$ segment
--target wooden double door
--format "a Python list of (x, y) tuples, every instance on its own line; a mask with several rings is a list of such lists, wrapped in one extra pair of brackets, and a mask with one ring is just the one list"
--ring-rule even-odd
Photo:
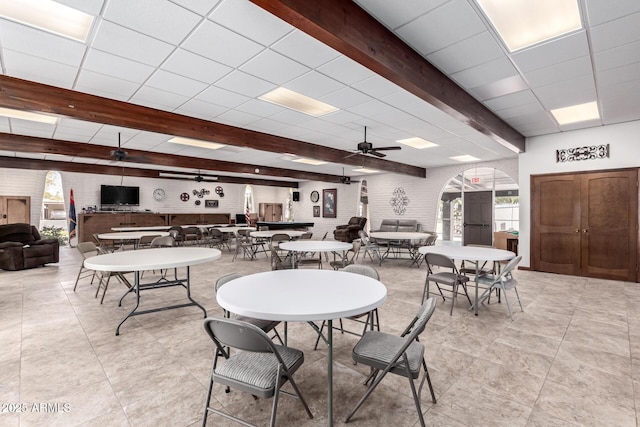
[(637, 268), (638, 264), (638, 169), (627, 169), (601, 172), (532, 176), (532, 219), (531, 252), (532, 268), (537, 271), (638, 282)]
[(0, 196), (0, 224), (26, 223), (31, 224), (30, 200), (30, 196)]

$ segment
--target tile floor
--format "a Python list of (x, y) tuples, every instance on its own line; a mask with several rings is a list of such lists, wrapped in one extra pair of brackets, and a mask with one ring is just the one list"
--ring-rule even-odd
[[(478, 318), (469, 313), (461, 299), (450, 317), (448, 305), (439, 304), (422, 338), (438, 402), (432, 405), (426, 389), (421, 402), (428, 426), (637, 426), (640, 385), (640, 288), (638, 284), (520, 271), (516, 273), (525, 310), (510, 321), (502, 303), (483, 307)], [(114, 327), (131, 306), (133, 297), (118, 308), (117, 299), (125, 288), (114, 282), (102, 306), (94, 297), (95, 289), (86, 279), (72, 292), (80, 257), (74, 249), (62, 248), (60, 264), (18, 272), (0, 272), (0, 426), (188, 426), (201, 424), (205, 391), (213, 348), (202, 327), (202, 311), (192, 307), (129, 318), (116, 338)], [(305, 363), (295, 377), (315, 416), (310, 421), (297, 401), (283, 395), (278, 410), (279, 426), (326, 426), (326, 351), (313, 349), (315, 335), (305, 323), (290, 326), (290, 344), (305, 351)], [(379, 311), (383, 330), (399, 333), (418, 309), (426, 269), (408, 268), (409, 261), (389, 260), (378, 270), (388, 289), (388, 300)], [(349, 424), (356, 426), (419, 425), (406, 379), (387, 377)], [(336, 334), (335, 401), (336, 426), (340, 424), (364, 391), (361, 381), (366, 368), (351, 363), (350, 352), (357, 337)], [(235, 271), (246, 274), (270, 269), (266, 260), (231, 262), (232, 254), (224, 253), (222, 260), (192, 268), (193, 295), (212, 314), (220, 314), (212, 286), (217, 277)], [(214, 390), (215, 405), (258, 424), (267, 426), (271, 401), (257, 400), (236, 391), (226, 395), (220, 386)], [(185, 298), (177, 287), (143, 292), (143, 307)], [(213, 414), (208, 425), (235, 425)]]

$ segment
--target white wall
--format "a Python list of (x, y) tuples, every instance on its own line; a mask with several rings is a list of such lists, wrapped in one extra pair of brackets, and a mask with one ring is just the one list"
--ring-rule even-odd
[[(624, 168), (640, 166), (640, 147), (637, 141), (640, 134), (640, 121), (631, 122), (601, 127), (565, 132), (558, 134), (529, 138), (526, 142), (526, 152), (519, 156), (520, 192), (520, 223), (519, 254), (523, 256), (520, 266), (530, 266), (530, 229), (531, 225), (530, 210), (530, 179), (531, 175)], [(556, 162), (556, 150), (595, 145), (610, 144), (610, 158), (559, 163)]]
[(6, 169), (0, 168), (0, 195), (7, 196), (30, 196), (31, 224), (39, 224), (41, 215), (46, 171), (42, 171), (15, 169)]

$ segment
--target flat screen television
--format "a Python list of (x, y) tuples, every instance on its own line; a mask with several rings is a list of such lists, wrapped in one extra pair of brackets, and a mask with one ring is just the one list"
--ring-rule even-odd
[(139, 187), (105, 185), (101, 185), (101, 189), (100, 198), (102, 206), (109, 205), (122, 205), (139, 206)]

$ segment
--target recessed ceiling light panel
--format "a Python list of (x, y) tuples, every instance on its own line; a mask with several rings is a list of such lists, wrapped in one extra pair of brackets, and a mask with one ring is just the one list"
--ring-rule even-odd
[(179, 137), (174, 137), (170, 139), (169, 138), (168, 142), (185, 145), (193, 146), (202, 148), (213, 149), (215, 150), (224, 147), (224, 145), (218, 143), (207, 141), (198, 140), (189, 138)]
[(577, 0), (475, 0), (492, 24), (508, 48), (512, 52), (564, 35), (582, 28), (582, 24)]
[(430, 141), (417, 137), (410, 138), (398, 140), (396, 142), (406, 145), (410, 146), (417, 149), (422, 149), (439, 146), (438, 145)]
[(6, 117), (37, 122), (49, 124), (57, 124), (57, 117), (43, 114), (11, 109), (5, 108), (0, 108), (0, 116), (4, 116)]
[(379, 173), (380, 171), (372, 169), (370, 169), (362, 167), (362, 168), (353, 169), (354, 172), (367, 173), (369, 174), (374, 173)]
[(313, 159), (303, 158), (299, 158), (291, 161), (315, 166), (327, 164), (327, 162)]
[(51, 0), (2, 0), (0, 3), (0, 16), (10, 20), (24, 24), (79, 41), (86, 42), (90, 30), (94, 20), (93, 16)]
[(563, 125), (585, 121), (596, 120), (600, 118), (597, 102), (591, 102), (567, 107), (551, 110), (551, 112), (559, 125)]
[(462, 155), (458, 156), (450, 157), (450, 159), (462, 162), (468, 162), (479, 161), (480, 159), (470, 155)]
[(333, 106), (282, 87), (280, 87), (259, 97), (259, 99), (312, 116), (319, 117), (339, 110), (339, 108)]

